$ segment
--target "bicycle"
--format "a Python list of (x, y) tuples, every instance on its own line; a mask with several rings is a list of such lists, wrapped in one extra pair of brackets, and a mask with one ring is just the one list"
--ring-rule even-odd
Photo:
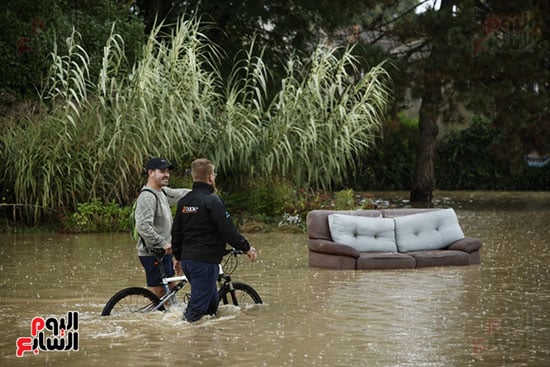
[[(103, 316), (115, 315), (127, 313), (143, 313), (157, 311), (165, 311), (169, 306), (178, 304), (177, 293), (188, 284), (188, 280), (184, 275), (171, 277), (167, 277), (163, 266), (158, 266), (161, 272), (162, 282), (165, 292), (165, 294), (160, 298), (146, 288), (138, 287), (131, 287), (123, 289), (114, 294), (108, 301), (104, 307), (101, 314)], [(258, 293), (249, 285), (245, 283), (232, 280), (231, 275), (238, 266), (237, 256), (243, 254), (243, 251), (232, 249), (226, 249), (223, 264), (220, 264), (220, 270), (218, 278), (219, 287), (218, 292), (220, 304), (226, 305), (230, 303), (235, 306), (245, 306), (255, 304), (263, 304), (262, 300)], [(157, 261), (161, 260), (165, 250), (159, 250), (163, 253), (156, 253)], [(172, 282), (177, 282), (175, 286), (170, 290), (168, 285)], [(188, 294), (184, 297), (188, 298)]]

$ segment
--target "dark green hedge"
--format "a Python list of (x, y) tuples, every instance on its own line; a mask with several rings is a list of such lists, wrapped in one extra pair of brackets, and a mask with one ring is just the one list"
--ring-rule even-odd
[(479, 118), (474, 118), (470, 127), (464, 130), (450, 135), (437, 145), (435, 166), (436, 187), (441, 190), (497, 190), (501, 191), (528, 190), (550, 190), (550, 165), (541, 168), (529, 167), (522, 157), (518, 157), (517, 162), (505, 162), (495, 158), (495, 144), (499, 139), (499, 132), (491, 126), (491, 124)]
[[(513, 163), (497, 159), (494, 149), (500, 137), (499, 132), (483, 119), (474, 116), (469, 127), (458, 132), (451, 133), (441, 138), (436, 147), (434, 167), (435, 179), (435, 188), (439, 190), (466, 190), (531, 191), (550, 190), (550, 165), (540, 168), (529, 167), (521, 156)], [(357, 159), (357, 170), (347, 185), (355, 190), (391, 191), (396, 190), (409, 191), (411, 185), (415, 162), (415, 147), (418, 131), (416, 123), (401, 116), (400, 119), (385, 123), (383, 135), (378, 140), (375, 149), (368, 154)]]

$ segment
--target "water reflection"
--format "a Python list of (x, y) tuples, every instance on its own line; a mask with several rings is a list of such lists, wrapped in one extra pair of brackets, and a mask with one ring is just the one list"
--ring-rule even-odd
[[(234, 277), (255, 286), (266, 303), (246, 310), (223, 308), (217, 318), (190, 325), (181, 320), (182, 305), (167, 312), (119, 318), (101, 318), (99, 314), (106, 300), (119, 288), (143, 285), (144, 276), (127, 235), (0, 235), (0, 313), (1, 317), (0, 346), (2, 365), (17, 366), (96, 366), (100, 364), (119, 366), (166, 366), (176, 364), (191, 366), (473, 366), (544, 366), (550, 359), (549, 281), (550, 193), (438, 193), (436, 198), (441, 206), (455, 207), (465, 234), (484, 239), (481, 266), (355, 272), (308, 268), (305, 235), (259, 234), (247, 236), (260, 250), (260, 259), (255, 265), (244, 261)], [(29, 336), (32, 317), (63, 317), (69, 311), (79, 311), (79, 350), (70, 352), (42, 352), (15, 358), (15, 344), (18, 337)], [(379, 195), (399, 204), (407, 195), (384, 193)]]

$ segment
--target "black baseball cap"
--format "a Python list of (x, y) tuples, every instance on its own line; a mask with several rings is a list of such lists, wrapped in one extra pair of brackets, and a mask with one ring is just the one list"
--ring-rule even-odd
[(163, 158), (152, 158), (152, 159), (148, 161), (145, 167), (146, 171), (150, 170), (161, 169), (161, 170), (166, 169), (173, 169), (174, 167), (169, 161)]

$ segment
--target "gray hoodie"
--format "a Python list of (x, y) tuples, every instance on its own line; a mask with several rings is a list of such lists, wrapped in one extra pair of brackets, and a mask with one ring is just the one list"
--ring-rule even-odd
[(160, 248), (171, 242), (172, 213), (170, 207), (176, 205), (180, 198), (181, 198), (191, 191), (190, 189), (173, 189), (168, 187), (164, 187), (159, 191), (145, 185), (142, 189), (146, 189), (151, 191), (142, 191), (138, 197), (136, 203), (135, 215), (136, 229), (140, 236), (136, 245), (138, 256), (150, 256), (151, 254), (146, 249), (155, 247)]

